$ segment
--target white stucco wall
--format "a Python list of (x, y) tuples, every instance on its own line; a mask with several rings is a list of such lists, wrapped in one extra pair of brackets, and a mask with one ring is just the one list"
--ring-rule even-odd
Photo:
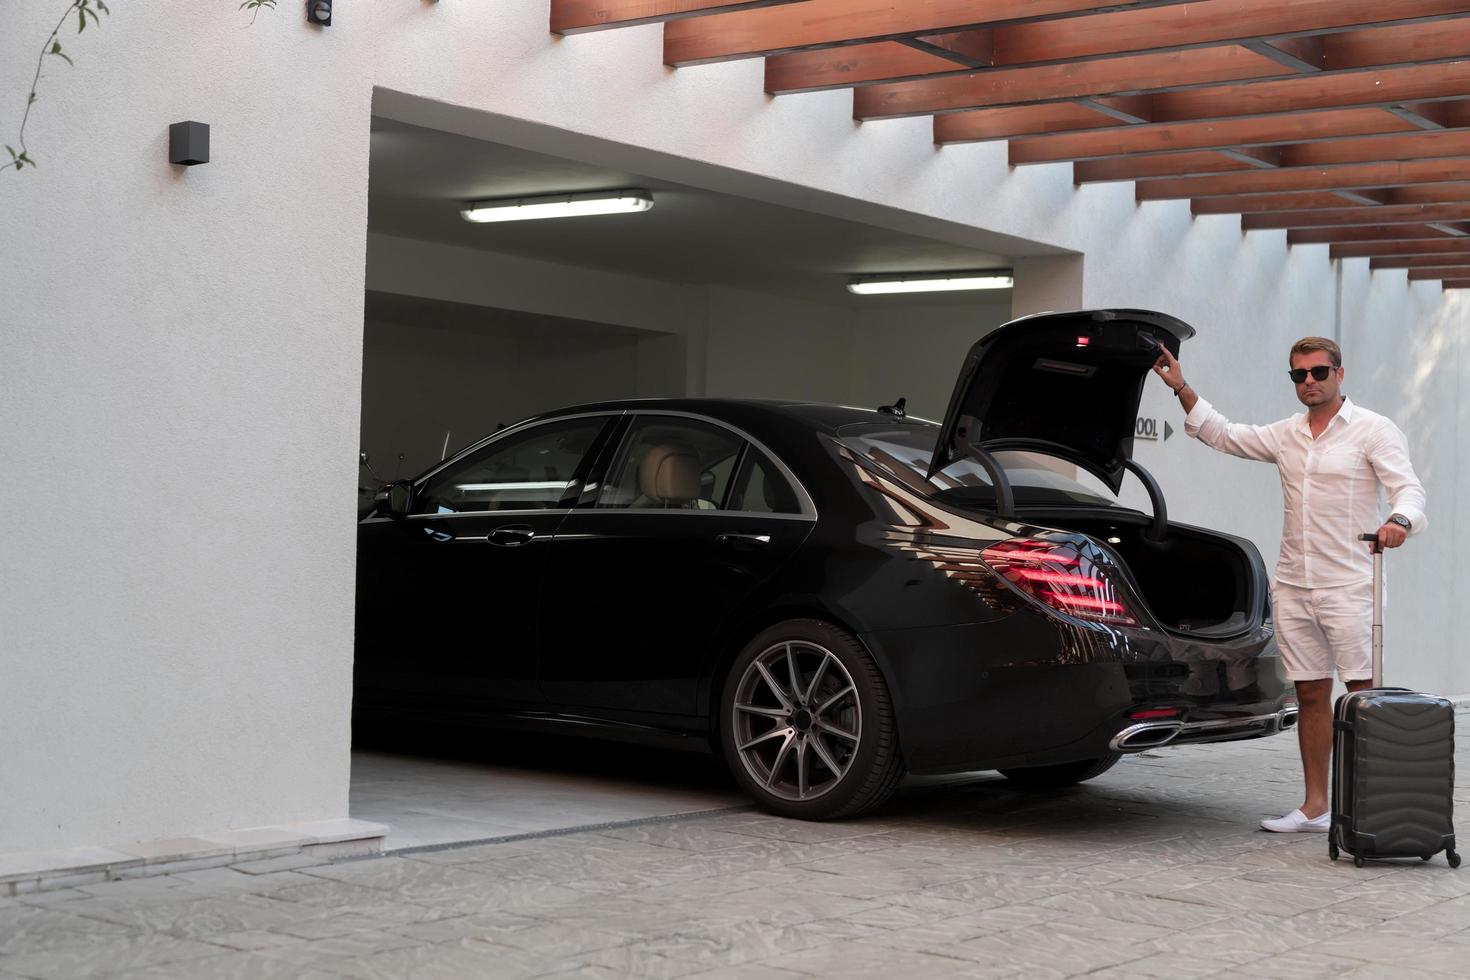
[[(1074, 190), (1066, 167), (1008, 170), (1002, 145), (934, 148), (926, 120), (855, 124), (844, 92), (768, 99), (759, 61), (673, 71), (662, 66), (658, 27), (558, 38), (546, 34), (547, 2), (340, 4), (333, 28), (308, 28), (297, 5), (264, 12), (249, 31), (234, 2), (121, 4), (99, 29), (63, 41), (78, 66), (49, 65), (29, 137), (40, 170), (0, 175), (0, 582), (0, 851), (117, 842), (345, 814), (352, 615), (353, 526), (337, 519), (357, 451), (370, 99), (383, 114), (1016, 255), (1085, 252), (1082, 302), (1162, 307), (1200, 326), (1184, 361), (1201, 390), (1239, 417), (1269, 418), (1293, 409), (1278, 363), (1291, 338), (1334, 326), (1335, 276), (1322, 248), (1287, 250), (1278, 235), (1243, 236), (1231, 218), (1191, 219), (1183, 202), (1134, 206), (1127, 185)], [(1343, 337), (1378, 359), (1363, 401), (1390, 414), (1413, 407), (1417, 460), (1430, 478), (1434, 534), (1401, 563), (1404, 590), (1447, 595), (1442, 574), (1467, 542), (1452, 513), (1463, 482), (1466, 309), (1426, 287), (1352, 270)], [(1250, 533), (1270, 556), (1279, 499), (1269, 470), (1218, 457), (1176, 439), (1139, 453), (1161, 475), (1181, 517)], [(0, 7), (0, 132), (11, 142), (38, 48), (56, 13), (38, 4)], [(1418, 606), (1390, 626), (1407, 682), (1470, 691), (1470, 668), (1443, 627)], [(185, 118), (213, 123), (213, 163), (184, 172), (166, 165), (167, 124)], [(1413, 358), (1384, 331), (1415, 338), (1415, 350), (1456, 351), (1457, 366), (1422, 384)], [(713, 366), (725, 336), (719, 326), (685, 346), (688, 364)], [(1177, 408), (1155, 387), (1145, 408), (1161, 415)], [(642, 359), (667, 367), (679, 357), (667, 349)]]
[[(372, 35), (364, 30), (311, 33), (294, 17), (266, 15), (248, 32), (230, 3), (119, 4), (101, 28), (62, 41), (77, 68), (50, 59), (28, 135), (38, 169), (0, 177), (0, 609), (0, 852), (125, 842), (346, 815), (354, 533), (350, 524), (324, 518), (332, 488), (354, 481), (360, 368)], [(0, 142), (13, 142), (37, 53), (58, 12), (52, 3), (0, 8)], [(167, 164), (167, 126), (186, 118), (212, 123), (213, 163), (186, 171)]]

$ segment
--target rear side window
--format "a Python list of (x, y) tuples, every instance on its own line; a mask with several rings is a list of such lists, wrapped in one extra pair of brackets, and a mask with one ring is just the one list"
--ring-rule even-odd
[(570, 488), (587, 453), (606, 423), (606, 418), (596, 417), (545, 423), (498, 440), (477, 453), (454, 464), (427, 480), (414, 501), (413, 514), (444, 514), (557, 508)]
[(635, 419), (612, 466), (595, 506), (602, 509), (715, 510), (724, 508), (744, 441), (727, 429), (693, 419), (653, 416), (642, 416)]
[(748, 448), (741, 472), (730, 501), (729, 510), (748, 513), (775, 514), (800, 514), (801, 510), (797, 497), (790, 483), (766, 455), (752, 446)]
[[(915, 424), (887, 427), (863, 423), (838, 430), (844, 444), (868, 458), (901, 482), (922, 493), (953, 500), (968, 506), (994, 507), (994, 491), (984, 467), (967, 457), (955, 461), (929, 479), (927, 471), (940, 430), (939, 426)], [(1025, 451), (1001, 451), (994, 454), (1009, 476), (1018, 506), (1046, 506), (1069, 505), (1116, 506), (1118, 501), (1098, 479), (1068, 462), (1040, 453)]]

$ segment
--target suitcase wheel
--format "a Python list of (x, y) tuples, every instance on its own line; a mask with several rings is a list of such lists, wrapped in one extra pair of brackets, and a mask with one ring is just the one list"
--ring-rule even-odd
[(1447, 858), (1450, 868), (1458, 868), (1461, 863), (1461, 859), (1459, 855), (1456, 851), (1451, 850), (1447, 852)]
[(1356, 856), (1354, 859), (1354, 866), (1357, 868), (1361, 868), (1365, 866), (1365, 859), (1361, 856)]

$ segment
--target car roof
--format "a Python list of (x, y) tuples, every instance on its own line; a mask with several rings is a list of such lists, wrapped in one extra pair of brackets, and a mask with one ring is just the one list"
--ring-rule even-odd
[(568, 415), (595, 412), (636, 411), (667, 411), (700, 414), (738, 425), (795, 421), (810, 429), (832, 433), (844, 426), (859, 423), (933, 425), (927, 420), (899, 417), (877, 410), (810, 401), (714, 398), (649, 398), (616, 400), (573, 406), (536, 416), (537, 421)]

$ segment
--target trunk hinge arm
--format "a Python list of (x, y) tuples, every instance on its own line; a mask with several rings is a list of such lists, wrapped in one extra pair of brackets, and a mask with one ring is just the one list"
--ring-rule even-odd
[(1163, 540), (1168, 521), (1166, 504), (1163, 492), (1158, 482), (1151, 473), (1135, 460), (1129, 459), (1124, 462), (1125, 468), (1135, 474), (1144, 485), (1150, 499), (1153, 511), (1153, 521), (1145, 536), (1150, 541), (1158, 542)]
[(967, 455), (981, 465), (990, 477), (996, 496), (996, 510), (999, 515), (1005, 517), (1014, 517), (1014, 495), (1008, 476), (1000, 463), (989, 451), (974, 443), (964, 443), (964, 449)]

